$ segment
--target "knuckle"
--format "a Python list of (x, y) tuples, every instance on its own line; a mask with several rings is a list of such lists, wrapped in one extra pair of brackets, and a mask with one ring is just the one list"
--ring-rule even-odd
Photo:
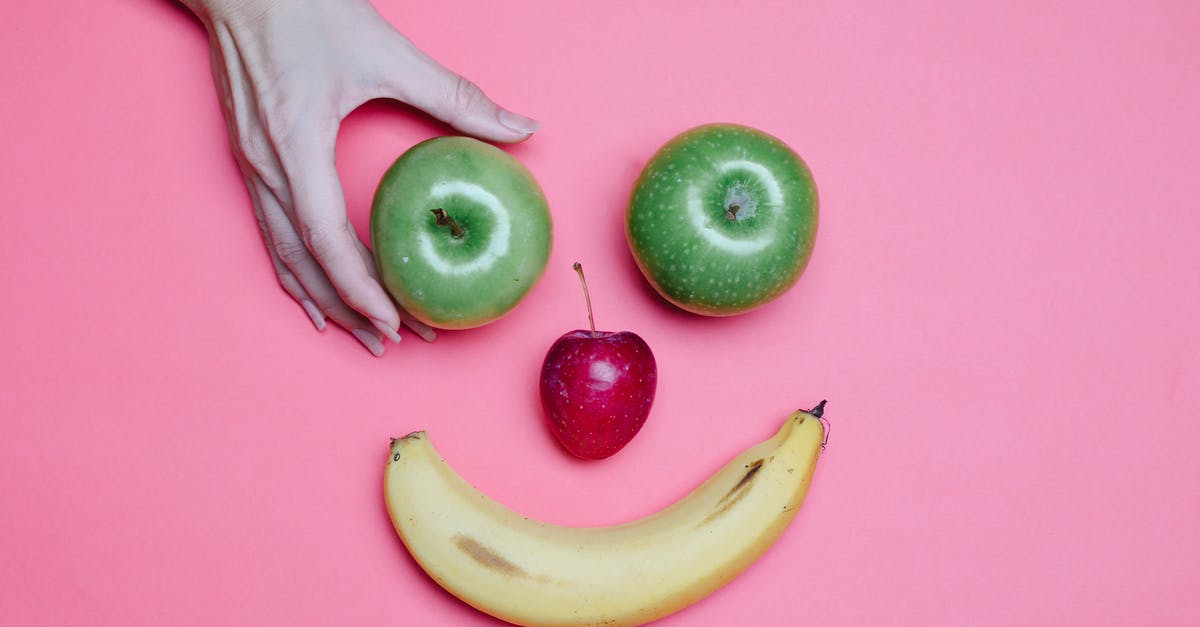
[(324, 259), (330, 255), (344, 238), (345, 232), (345, 227), (341, 225), (329, 226), (320, 225), (302, 224), (300, 228), (301, 239), (318, 259)]
[(307, 95), (303, 92), (296, 94), (279, 94), (262, 103), (259, 114), (267, 138), (285, 154), (297, 149), (309, 148), (304, 144), (314, 136), (330, 131), (330, 116), (322, 114), (326, 109), (321, 99)]
[(296, 240), (286, 239), (284, 240), (277, 240), (274, 244), (274, 251), (284, 265), (289, 267), (293, 267), (309, 258), (310, 254), (304, 243)]
[(455, 118), (461, 118), (477, 110), (485, 100), (483, 92), (475, 83), (464, 77), (459, 76), (455, 79), (451, 101), (451, 110)]
[(237, 145), (243, 159), (255, 171), (271, 170), (274, 159), (274, 152), (266, 137), (259, 133), (246, 133), (239, 136)]
[(292, 106), (285, 103), (280, 103), (262, 115), (263, 123), (266, 133), (274, 144), (285, 151), (297, 143), (297, 135), (300, 129), (305, 126), (300, 120), (300, 113)]

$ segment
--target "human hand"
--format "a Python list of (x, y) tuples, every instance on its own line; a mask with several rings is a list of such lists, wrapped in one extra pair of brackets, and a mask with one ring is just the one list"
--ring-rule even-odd
[(384, 352), (383, 338), (399, 343), (401, 323), (427, 341), (434, 340), (435, 332), (397, 307), (380, 285), (371, 253), (350, 224), (334, 159), (336, 137), (341, 121), (358, 106), (375, 98), (390, 98), (412, 105), (464, 133), (495, 142), (517, 142), (529, 138), (539, 123), (499, 107), (471, 82), (440, 65), (387, 23), (367, 0), (184, 0), (208, 28), (213, 72), (234, 151), (243, 174), (266, 247), (281, 285), (303, 308), (319, 330), (325, 329), (327, 317), (350, 332), (377, 357)]

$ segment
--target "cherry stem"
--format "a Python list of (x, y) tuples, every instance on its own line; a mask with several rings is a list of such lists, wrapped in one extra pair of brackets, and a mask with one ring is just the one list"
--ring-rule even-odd
[(577, 261), (573, 263), (573, 268), (579, 276), (584, 296), (587, 310), (590, 329), (593, 335), (597, 332), (594, 323), (593, 313), (587, 286), (581, 263)]
[(727, 210), (725, 216), (727, 220), (735, 220), (738, 212), (740, 211), (741, 207), (739, 204), (732, 204), (727, 207)]
[(452, 218), (447, 214), (443, 208), (437, 208), (431, 210), (435, 217), (437, 226), (449, 226), (453, 239), (461, 239), (464, 233), (464, 229)]

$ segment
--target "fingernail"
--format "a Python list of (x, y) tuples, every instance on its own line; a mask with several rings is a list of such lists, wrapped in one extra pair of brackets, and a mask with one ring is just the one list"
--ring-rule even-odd
[(511, 112), (501, 108), (499, 115), (499, 119), (502, 124), (509, 129), (522, 134), (531, 134), (540, 128), (540, 122)]
[(401, 337), (396, 329), (395, 329), (378, 319), (372, 318), (371, 321), (376, 328), (394, 343), (401, 343)]
[(351, 332), (369, 351), (377, 357), (383, 356), (384, 351), (384, 346), (380, 339), (372, 333), (363, 329), (353, 329)]
[(436, 340), (437, 336), (436, 331), (432, 328), (425, 324), (415, 320), (404, 320), (404, 324), (412, 331), (418, 335), (422, 339), (427, 342), (432, 342)]
[(300, 303), (307, 314), (317, 329), (323, 331), (326, 326), (325, 317), (312, 300), (304, 299)]

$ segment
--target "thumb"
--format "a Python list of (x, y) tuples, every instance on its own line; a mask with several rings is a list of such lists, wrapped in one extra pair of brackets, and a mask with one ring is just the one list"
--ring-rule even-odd
[(466, 134), (490, 141), (509, 143), (522, 141), (529, 138), (540, 126), (540, 122), (500, 107), (494, 102), (473, 82), (444, 67), (420, 51), (414, 50), (415, 55), (400, 65), (400, 75), (393, 77), (393, 97), (420, 109)]

